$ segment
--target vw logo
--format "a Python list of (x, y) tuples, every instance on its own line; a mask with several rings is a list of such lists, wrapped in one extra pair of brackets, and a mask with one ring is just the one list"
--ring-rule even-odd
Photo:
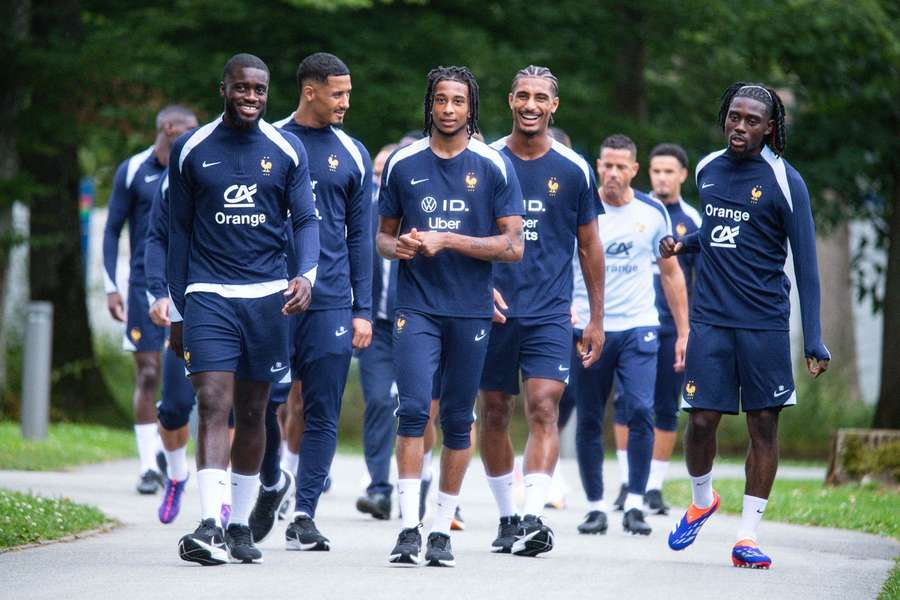
[(429, 214), (434, 212), (437, 208), (437, 202), (435, 198), (430, 196), (424, 197), (421, 202), (421, 207), (424, 212)]

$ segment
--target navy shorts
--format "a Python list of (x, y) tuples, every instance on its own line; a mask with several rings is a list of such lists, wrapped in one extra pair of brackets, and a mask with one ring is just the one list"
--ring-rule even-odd
[(259, 298), (227, 298), (210, 292), (193, 292), (186, 295), (184, 321), (184, 352), (186, 368), (190, 374), (211, 371), (234, 372), (236, 379), (276, 383), (290, 377), (289, 333), (290, 319), (280, 313), (285, 300), (281, 291)]
[(161, 398), (158, 408), (158, 418), (163, 428), (169, 431), (177, 430), (188, 423), (190, 415), (195, 403), (195, 392), (185, 372), (184, 362), (170, 348), (166, 339), (163, 361)]
[(681, 391), (684, 381), (684, 371), (676, 373), (673, 367), (675, 359), (675, 346), (677, 334), (674, 330), (660, 328), (660, 344), (658, 356), (656, 382), (654, 401), (655, 425), (658, 430), (673, 432), (677, 430), (677, 416)]
[(149, 316), (149, 300), (145, 286), (131, 284), (128, 289), (127, 300), (127, 316), (126, 327), (123, 339), (123, 349), (132, 352), (161, 352), (166, 337), (166, 329), (154, 324)]
[[(395, 369), (399, 394), (399, 407), (397, 413), (399, 419), (398, 434), (405, 437), (422, 437), (429, 418), (431, 398), (440, 398), (440, 422), (444, 437), (444, 445), (451, 449), (464, 449), (470, 447), (470, 433), (475, 402), (491, 330), (490, 318), (469, 318), (434, 316), (407, 310), (398, 310), (395, 316), (393, 339)], [(440, 389), (435, 389), (435, 373), (440, 370)]]
[(352, 354), (352, 313), (350, 308), (341, 309), (306, 311), (293, 317), (292, 337), (292, 361), (293, 377), (299, 380), (306, 366), (326, 356), (339, 355), (347, 355), (347, 362)]
[(521, 368), (522, 379), (537, 378), (557, 380), (568, 384), (572, 341), (571, 317), (567, 314), (549, 316), (509, 318), (505, 323), (493, 323), (480, 388), (486, 390), (497, 390), (513, 396), (519, 393), (519, 372)]
[(791, 357), (789, 331), (726, 328), (692, 321), (686, 356), (685, 382), (682, 391), (682, 407), (686, 410), (701, 409), (730, 414), (787, 406), (796, 404)]

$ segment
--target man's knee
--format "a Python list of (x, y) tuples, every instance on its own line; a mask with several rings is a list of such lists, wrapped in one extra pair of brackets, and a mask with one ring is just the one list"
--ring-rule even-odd
[(504, 394), (493, 392), (487, 392), (482, 395), (481, 412), (481, 425), (484, 430), (489, 431), (507, 431), (512, 417), (514, 402), (514, 397), (508, 396)]
[(558, 397), (550, 394), (543, 394), (528, 400), (528, 410), (527, 412), (529, 424), (532, 429), (539, 428), (544, 429), (548, 429), (556, 427), (559, 415)]
[(629, 430), (652, 430), (654, 422), (654, 413), (650, 403), (642, 402), (633, 402), (627, 411), (627, 423)]
[(751, 441), (754, 446), (777, 446), (778, 440), (778, 412), (773, 410), (767, 410), (755, 411), (747, 414), (748, 431)]
[(158, 362), (150, 359), (138, 359), (136, 367), (136, 386), (142, 390), (153, 392), (158, 388), (160, 381), (160, 366)]
[(689, 424), (689, 431), (691, 436), (707, 437), (715, 434), (719, 422), (721, 418), (721, 414), (710, 411), (698, 410), (690, 411)]
[(471, 447), (471, 435), (472, 425), (474, 418), (471, 411), (447, 411), (446, 415), (443, 411), (440, 417), (441, 428), (443, 435), (443, 443), (445, 447), (454, 450), (462, 450)]
[(673, 411), (661, 409), (655, 409), (655, 415), (654, 427), (661, 431), (670, 432), (675, 432), (677, 429), (677, 411)]

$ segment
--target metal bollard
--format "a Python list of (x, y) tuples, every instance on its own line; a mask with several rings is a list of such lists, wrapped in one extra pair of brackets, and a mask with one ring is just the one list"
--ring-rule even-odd
[(53, 325), (53, 305), (49, 302), (29, 302), (25, 338), (25, 349), (23, 369), (21, 420), (22, 437), (28, 439), (46, 439), (48, 428)]

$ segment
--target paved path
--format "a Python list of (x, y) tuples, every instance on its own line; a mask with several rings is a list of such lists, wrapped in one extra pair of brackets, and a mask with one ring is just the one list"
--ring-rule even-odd
[[(287, 552), (283, 548), (283, 524), (263, 545), (265, 564), (202, 568), (179, 560), (175, 548), (180, 536), (195, 527), (198, 517), (196, 488), (189, 484), (183, 512), (172, 526), (161, 526), (154, 515), (159, 497), (142, 497), (132, 492), (137, 470), (135, 461), (121, 461), (59, 473), (0, 471), (0, 487), (64, 496), (96, 505), (125, 524), (114, 531), (74, 542), (0, 554), (0, 598), (71, 600), (83, 598), (185, 598), (363, 598), (367, 600), (409, 598), (513, 598), (704, 598), (711, 597), (815, 599), (875, 598), (900, 549), (899, 542), (876, 536), (837, 530), (765, 523), (761, 531), (766, 549), (774, 558), (775, 567), (766, 573), (732, 568), (729, 553), (738, 519), (717, 514), (691, 548), (678, 554), (667, 549), (664, 538), (675, 517), (650, 517), (654, 531), (649, 538), (635, 538), (622, 533), (619, 512), (613, 515), (608, 536), (580, 536), (574, 531), (585, 511), (584, 501), (573, 493), (568, 510), (550, 512), (548, 521), (557, 533), (557, 549), (537, 559), (490, 554), (487, 550), (495, 532), (496, 512), (480, 464), (474, 462), (463, 490), (463, 510), (469, 527), (452, 538), (458, 566), (454, 569), (401, 569), (388, 567), (386, 559), (399, 530), (399, 521), (379, 522), (356, 512), (353, 506), (365, 473), (361, 458), (343, 455), (335, 459), (333, 489), (321, 501), (317, 523), (334, 545), (330, 553)], [(562, 467), (569, 482), (577, 482), (577, 467), (568, 459)], [(811, 474), (800, 469), (795, 475)]]

